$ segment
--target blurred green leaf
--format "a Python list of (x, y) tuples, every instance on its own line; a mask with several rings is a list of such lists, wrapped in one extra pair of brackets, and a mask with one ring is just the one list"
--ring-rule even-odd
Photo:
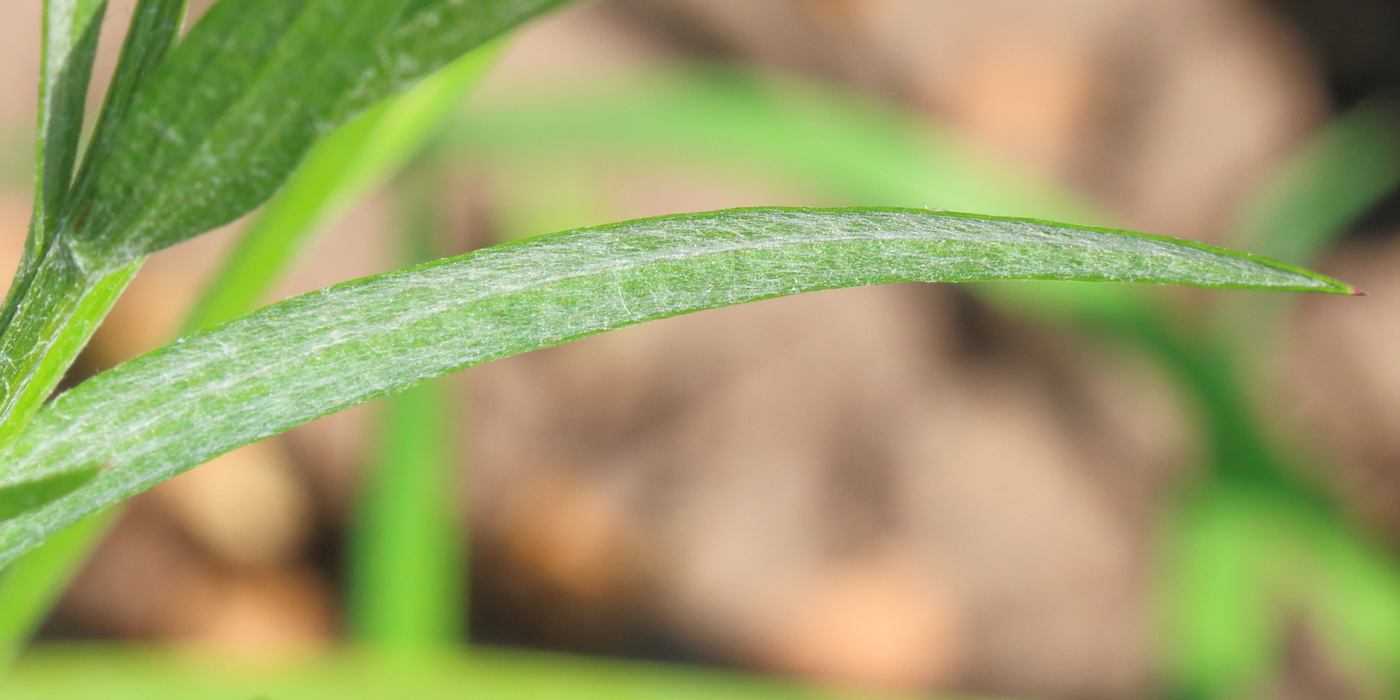
[(1328, 123), (1285, 160), (1241, 211), (1234, 242), (1273, 257), (1303, 261), (1311, 260), (1400, 184), (1400, 111), (1394, 103), (1372, 101)]
[[(1069, 207), (1082, 219), (1094, 217), (1089, 206), (1043, 185), (1026, 189), (1027, 178), (995, 166), (930, 125), (869, 107), (848, 95), (780, 82), (763, 82), (723, 72), (701, 71), (617, 84), (578, 86), (479, 110), (463, 120), (456, 145), (466, 153), (490, 159), (493, 170), (513, 169), (525, 208), (557, 172), (573, 166), (587, 177), (618, 158), (712, 167), (723, 172), (768, 174), (784, 185), (805, 184), (838, 199), (906, 201), (983, 210), (1035, 212)], [(1298, 452), (1256, 415), (1249, 391), (1271, 351), (1282, 345), (1274, 332), (1288, 297), (1248, 294), (1222, 296), (1219, 338), (1192, 337), (1151, 289), (1075, 283), (1048, 285), (985, 283), (976, 290), (1000, 308), (1037, 322), (1070, 323), (1107, 332), (1145, 351), (1188, 393), (1207, 439), (1208, 476), (1192, 488), (1191, 501), (1221, 498), (1214, 508), (1228, 512), (1235, 500), (1216, 493), (1220, 489), (1275, 503), (1275, 508), (1318, 510), (1327, 499), (1294, 468)], [(1241, 238), (1266, 252), (1289, 260), (1309, 260), (1390, 190), (1400, 177), (1400, 139), (1394, 126), (1393, 106), (1375, 103), (1329, 124), (1287, 159), (1281, 172), (1268, 180), (1240, 219)], [(1271, 676), (1278, 609), (1266, 600), (1270, 576), (1254, 570), (1260, 553), (1273, 550), (1278, 538), (1264, 522), (1231, 528), (1203, 523), (1170, 583), (1182, 602), (1174, 606), (1175, 653), (1183, 679), (1199, 687), (1244, 687)], [(1328, 537), (1302, 537), (1296, 547), (1343, 552), (1318, 565), (1330, 573), (1298, 604), (1321, 616), (1317, 621), (1348, 659), (1365, 660), (1369, 670), (1400, 667), (1388, 620), (1400, 588), (1393, 585), (1395, 558), (1372, 544), (1334, 509), (1318, 516)], [(570, 199), (593, 203), (597, 194), (568, 189)], [(1241, 502), (1247, 515), (1260, 509)]]
[[(1400, 107), (1390, 102), (1370, 102), (1328, 123), (1293, 152), (1248, 201), (1239, 216), (1233, 243), (1267, 255), (1304, 264), (1313, 260), (1400, 185)], [(1279, 348), (1288, 346), (1281, 337), (1287, 310), (1294, 306), (1276, 299), (1257, 297), (1222, 300), (1215, 321), (1216, 330), (1240, 371), (1258, 379), (1268, 375)]]
[[(558, 207), (542, 210), (532, 204), (560, 173), (573, 166), (590, 182), (598, 169), (623, 161), (709, 167), (725, 173), (761, 174), (785, 185), (804, 184), (834, 202), (870, 202), (1051, 219), (1096, 222), (1108, 218), (1083, 199), (993, 158), (930, 119), (921, 119), (877, 101), (791, 79), (758, 78), (735, 68), (712, 67), (669, 70), (646, 76), (581, 85), (553, 86), (539, 94), (513, 95), (509, 101), (482, 102), (455, 121), (447, 143), (463, 157), (484, 163), (486, 172), (501, 175), (501, 189), (519, 188), (521, 208), (530, 217), (557, 215)], [(999, 304), (1033, 319), (1132, 325), (1140, 316), (1159, 312), (1148, 289), (1071, 283), (1047, 286), (989, 283), (976, 286)]]
[(258, 665), (199, 662), (188, 655), (177, 657), (113, 648), (97, 648), (49, 649), (28, 656), (0, 688), (1, 700), (72, 700), (93, 698), (147, 700), (248, 700), (252, 698), (310, 700), (410, 698), (417, 700), (488, 698), (492, 700), (632, 700), (705, 700), (753, 698), (767, 700), (847, 700), (904, 697), (890, 694), (824, 689), (798, 682), (709, 669), (479, 648), (464, 657), (421, 654), (414, 663), (391, 662), (370, 653), (342, 654), (299, 664)]
[(1348, 666), (1362, 678), (1389, 684), (1391, 695), (1400, 690), (1400, 594), (1400, 565), (1393, 552), (1374, 542), (1363, 538), (1346, 521), (1332, 520), (1319, 522), (1310, 541), (1314, 552), (1312, 568), (1316, 581), (1307, 601), (1310, 609), (1316, 616), (1314, 622), (1339, 662)]
[(446, 385), (435, 380), (382, 400), (379, 445), (368, 473), (362, 481), (349, 548), (353, 575), (347, 585), (350, 622), (357, 640), (387, 654), (410, 656), (460, 641), (465, 628), (465, 545), (454, 510), (460, 495), (458, 488), (453, 401)]
[(484, 170), (516, 176), (554, 172), (563, 162), (591, 160), (595, 164), (635, 161), (709, 165), (727, 173), (764, 174), (784, 183), (804, 183), (841, 203), (853, 201), (1095, 223), (1104, 220), (1089, 205), (1040, 179), (1031, 177), (960, 141), (953, 132), (877, 101), (788, 79), (759, 79), (732, 68), (711, 67), (670, 70), (637, 78), (555, 86), (502, 100), (482, 100), (454, 121), (447, 144), (462, 156), (485, 165)]
[(1272, 677), (1281, 654), (1282, 612), (1287, 600), (1280, 588), (1278, 559), (1286, 544), (1287, 532), (1278, 530), (1277, 502), (1250, 489), (1212, 489), (1189, 497), (1171, 515), (1161, 564), (1161, 625), (1165, 632), (1165, 655), (1172, 672), (1169, 682), (1185, 693), (1179, 697), (1200, 698), (1238, 697), (1256, 691)]
[[(112, 519), (111, 510), (87, 518), (57, 533), (38, 548), (27, 553), (0, 572), (0, 673), (6, 672), (43, 618), (64, 592), (68, 582), (108, 528)], [(4, 688), (4, 681), (0, 679), (0, 689)]]

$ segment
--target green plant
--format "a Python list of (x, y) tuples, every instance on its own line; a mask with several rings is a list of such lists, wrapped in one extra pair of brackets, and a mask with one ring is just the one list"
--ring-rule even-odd
[[(201, 331), (245, 310), (294, 246), (277, 232), (279, 215), (300, 231), (359, 180), (339, 177), (301, 203), (322, 199), (310, 212), (272, 207), (222, 278), (183, 338), (45, 401), (145, 256), (238, 218), (270, 198), (324, 138), (288, 190), (314, 180), (316, 159), (354, 151), (335, 140), (361, 145), (387, 127), (373, 106), (563, 0), (222, 0), (178, 42), (185, 4), (182, 0), (141, 0), (101, 114), (79, 164), (82, 105), (105, 3), (100, 0), (47, 0), (35, 210), (22, 264), (0, 315), (0, 516), (0, 565), (11, 569), (0, 591), (27, 568), (54, 571), (20, 556), (138, 491), (227, 451), (318, 417), (474, 364), (647, 320), (812, 290), (905, 281), (956, 282), (1002, 279), (1123, 281), (1354, 294), (1345, 284), (1281, 263), (1164, 237), (1038, 221), (905, 208), (749, 209), (667, 216), (552, 234), (344, 284), (288, 300)], [(390, 162), (407, 147), (390, 144), (377, 156)], [(44, 586), (26, 585), (18, 598), (42, 597)], [(368, 109), (347, 131), (331, 132)], [(6, 627), (22, 633), (24, 619)]]
[[(1311, 478), (1295, 431), (1269, 425), (1250, 400), (1270, 377), (1289, 296), (1236, 294), (1186, 325), (1176, 307), (1142, 287), (1063, 284), (1050, 287), (980, 285), (974, 291), (995, 309), (1033, 323), (1065, 326), (1139, 351), (1176, 385), (1196, 418), (1204, 451), (1201, 477), (1172, 494), (1159, 560), (1166, 684), (1183, 697), (1230, 697), (1256, 691), (1277, 679), (1284, 662), (1279, 640), (1289, 616), (1301, 613), (1352, 675), (1366, 683), (1400, 687), (1400, 655), (1392, 641), (1400, 635), (1400, 563)], [(757, 80), (714, 66), (625, 81), (581, 86), (502, 104), (481, 104), (457, 121), (448, 137), (460, 158), (506, 175), (496, 187), (522, 190), (505, 198), (524, 203), (527, 193), (563, 202), (562, 189), (599, 217), (596, 193), (552, 182), (550, 174), (533, 176), (545, 156), (556, 171), (584, 171), (621, 158), (717, 172), (755, 173), (835, 199), (880, 198), (919, 203), (931, 192), (955, 207), (1044, 212), (1051, 216), (1103, 218), (1079, 198), (1017, 175), (957, 146), (939, 130), (805, 84)], [(1394, 104), (1374, 103), (1341, 116), (1299, 148), (1244, 206), (1232, 238), (1276, 255), (1309, 259), (1400, 183), (1400, 139), (1393, 131)], [(516, 218), (530, 221), (536, 213), (522, 204)]]

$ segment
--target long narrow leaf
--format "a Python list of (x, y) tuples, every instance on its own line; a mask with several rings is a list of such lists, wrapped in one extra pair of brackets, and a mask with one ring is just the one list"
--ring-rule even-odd
[(93, 136), (74, 184), (73, 201), (65, 201), (63, 212), (66, 217), (82, 216), (81, 208), (93, 183), (92, 178), (116, 143), (120, 129), (128, 115), (138, 90), (153, 70), (163, 61), (179, 35), (189, 0), (140, 0), (135, 9), (117, 67), (112, 77)]
[(465, 548), (455, 514), (457, 462), (453, 421), (454, 397), (444, 382), (429, 382), (383, 400), (378, 451), (361, 485), (350, 549), (352, 569), (348, 593), (349, 614), (357, 640), (403, 658), (459, 641), (464, 630)]
[[(464, 630), (465, 542), (455, 515), (457, 501), (458, 447), (453, 429), (455, 398), (444, 381), (431, 381), (380, 401), (380, 429), (377, 452), (361, 482), (349, 548), (351, 570), (348, 591), (349, 617), (359, 640), (406, 659), (457, 641)], [(396, 188), (406, 235), (400, 237), (406, 263), (415, 263), (437, 257), (438, 238), (445, 225), (437, 197), (441, 168), (419, 163)]]
[[(319, 225), (397, 165), (421, 143), (477, 79), (496, 52), (483, 48), (426, 80), (412, 90), (373, 109), (317, 145), (299, 171), (246, 234), (210, 289), (193, 307), (184, 327), (189, 331), (206, 328), (249, 311), (280, 277), (301, 245)], [(111, 511), (76, 525), (11, 565), (0, 579), (0, 665), (11, 659), (27, 634), (44, 615), (67, 580), (112, 521), (115, 513)]]
[[(47, 222), (55, 218), (43, 202), (47, 195), (39, 193), (35, 222), (32, 226), (19, 276), (0, 313), (0, 446), (22, 429), (42, 401), (47, 398), (139, 266), (139, 258), (94, 267), (83, 263), (65, 229), (86, 178), (79, 174), (78, 189), (51, 204), (62, 207), (64, 213), (52, 230)], [(111, 133), (124, 126), (131, 100), (152, 68), (160, 63), (179, 31), (187, 0), (141, 0), (128, 32), (109, 93), (100, 116), (95, 140), (83, 169), (86, 175), (93, 155), (105, 152)], [(63, 180), (71, 176), (71, 159), (75, 155), (68, 152)], [(71, 145), (65, 135), (64, 149)], [(46, 169), (41, 181), (50, 176)]]
[(210, 331), (188, 337), (88, 381), (50, 404), (3, 459), (12, 466), (10, 481), (26, 480), (87, 464), (107, 462), (111, 467), (73, 495), (0, 526), (0, 566), (75, 520), (236, 447), (446, 372), (651, 319), (814, 290), (907, 281), (965, 281), (991, 279), (1078, 279), (1192, 284), (1203, 286), (1350, 293), (1348, 286), (1297, 268), (1174, 239), (1032, 221), (902, 209), (747, 209), (647, 219), (556, 234), (343, 284), (277, 304)]
[(270, 291), (286, 265), (325, 224), (399, 166), (434, 135), (466, 93), (480, 79), (498, 51), (488, 45), (474, 51), (407, 92), (368, 111), (314, 147), (284, 187), (252, 221), (225, 264), (193, 308), (185, 324), (186, 332), (204, 329), (254, 309)]
[[(469, 155), (489, 158), (494, 170), (515, 168), (509, 183), (523, 181), (538, 194), (542, 180), (563, 169), (622, 157), (660, 163), (710, 166), (722, 172), (763, 173), (845, 199), (903, 200), (990, 211), (1044, 211), (1075, 204), (1069, 194), (1027, 199), (1023, 183), (960, 152), (949, 140), (891, 115), (883, 116), (838, 93), (779, 83), (759, 85), (738, 75), (708, 71), (667, 75), (665, 80), (579, 86), (552, 91), (526, 103), (492, 104), (465, 116), (454, 144)], [(1140, 289), (1071, 283), (1048, 286), (985, 284), (978, 291), (1001, 309), (1038, 322), (1072, 322), (1108, 331), (1146, 353), (1184, 388), (1206, 440), (1208, 476), (1192, 485), (1193, 501), (1210, 499), (1226, 509), (1241, 492), (1236, 477), (1248, 474), (1248, 500), (1234, 504), (1245, 511), (1261, 500), (1280, 508), (1312, 507), (1323, 515), (1316, 525), (1345, 556), (1318, 571), (1333, 572), (1302, 605), (1315, 607), (1314, 625), (1329, 634), (1328, 645), (1339, 659), (1364, 660), (1368, 671), (1400, 668), (1398, 616), (1375, 613), (1396, 607), (1400, 567), (1351, 522), (1313, 502), (1323, 498), (1297, 475), (1310, 471), (1293, 463), (1298, 452), (1265, 424), (1249, 400), (1249, 381), (1267, 376), (1284, 312), (1296, 299), (1277, 295), (1232, 295), (1220, 299), (1214, 317), (1221, 332), (1218, 347), (1172, 323), (1169, 305)], [(1247, 206), (1234, 239), (1266, 254), (1292, 260), (1311, 260), (1400, 181), (1394, 104), (1369, 104), (1328, 124), (1286, 159)], [(1179, 681), (1213, 696), (1231, 695), (1217, 679), (1255, 674), (1273, 639), (1258, 630), (1278, 624), (1256, 605), (1265, 587), (1253, 589), (1237, 575), (1268, 581), (1251, 570), (1252, 560), (1233, 555), (1223, 580), (1212, 554), (1221, 534), (1205, 528), (1175, 529), (1184, 556), (1166, 568), (1177, 601), (1171, 625)], [(1237, 517), (1241, 551), (1260, 552), (1276, 537), (1275, 522)], [(1317, 557), (1320, 537), (1291, 539), (1295, 557)], [(1221, 626), (1233, 606), (1239, 607), (1240, 623)], [(1237, 644), (1230, 654), (1215, 647)], [(1241, 653), (1250, 643), (1264, 646)]]
[[(86, 274), (74, 265), (63, 241), (56, 241), (58, 213), (69, 204), (68, 182), (76, 155), (78, 125), (90, 67), (92, 46), (68, 46), (79, 54), (64, 71), (82, 72), (81, 79), (64, 75), (60, 90), (77, 91), (76, 95), (52, 98), (48, 93), (55, 46), (63, 46), (64, 34), (57, 25), (67, 22), (67, 32), (77, 32), (72, 22), (82, 16), (94, 43), (103, 4), (54, 1), (46, 3), (45, 57), (41, 93), (41, 180), (36, 199), (36, 211), (25, 253), (25, 259), (0, 321), (0, 353), (6, 371), (0, 381), (0, 444), (10, 440), (22, 430), (50, 393), (138, 268), (138, 261), (105, 275)], [(0, 664), (8, 664), (104, 528), (105, 518), (95, 517), (52, 538), (45, 546), (7, 568), (0, 580)], [(138, 4), (83, 167), (88, 173), (110, 144), (112, 132), (124, 121), (133, 96), (151, 69), (160, 63), (180, 31), (187, 0), (143, 0)], [(91, 479), (93, 467), (80, 467), (77, 471), (54, 475), (38, 482), (46, 492), (26, 491), (30, 508), (41, 504), (36, 495), (55, 498)], [(59, 107), (66, 110), (67, 127), (53, 129), (63, 138), (46, 137), (47, 123), (60, 115), (42, 116)], [(57, 153), (44, 150), (61, 144), (65, 163), (60, 167), (49, 162)], [(42, 182), (52, 174), (56, 182)]]
[(37, 162), (35, 224), (42, 236), (51, 229), (68, 191), (77, 157), (84, 112), (84, 102), (93, 65), (98, 37), (106, 6), (106, 0), (46, 0), (44, 4), (43, 44), (40, 74), (39, 118), (36, 154)]
[(1062, 220), (1098, 222), (1106, 218), (1081, 199), (976, 150), (936, 122), (838, 90), (790, 79), (760, 79), (737, 68), (706, 67), (669, 70), (637, 78), (558, 86), (501, 101), (481, 101), (455, 121), (447, 141), (461, 157), (486, 164), (485, 171), (527, 175), (533, 171), (552, 173), (561, 161), (592, 163), (634, 162), (712, 166), (720, 172), (740, 172), (771, 177), (787, 186), (798, 183), (838, 202), (862, 201)]
[(462, 54), (564, 0), (239, 0), (216, 3), (140, 90), (90, 193), (75, 205), (79, 210), (71, 222), (80, 259), (92, 269), (109, 269), (226, 223), (264, 202), (289, 175), (315, 141), (377, 101), (404, 89)]
[(0, 310), (0, 334), (10, 326), (20, 301), (25, 297), (37, 276), (39, 263), (53, 238), (59, 216), (69, 191), (78, 154), (87, 91), (106, 4), (105, 0), (45, 0), (44, 9), (36, 147), (35, 198), (32, 218), (20, 265)]

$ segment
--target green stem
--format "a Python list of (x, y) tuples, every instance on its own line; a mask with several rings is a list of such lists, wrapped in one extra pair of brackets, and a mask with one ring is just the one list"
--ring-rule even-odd
[(52, 392), (140, 265), (139, 260), (109, 274), (98, 275), (87, 272), (77, 263), (67, 246), (56, 244), (48, 247), (30, 272), (29, 279), (21, 281), (0, 312), (9, 322), (0, 334), (0, 448), (10, 444), (26, 426)]
[(113, 509), (86, 519), (62, 531), (8, 568), (0, 579), (0, 597), (5, 603), (0, 609), (0, 669), (8, 669), (43, 619), (42, 613), (51, 609), (65, 590), (66, 586), (109, 528), (120, 510)]
[[(384, 400), (378, 456), (363, 483), (351, 543), (350, 615), (358, 637), (383, 651), (407, 657), (457, 641), (464, 625), (465, 547), (455, 511), (455, 475), (460, 463), (455, 457), (452, 412), (454, 400), (446, 382), (432, 381)], [(435, 167), (419, 165), (408, 179), (405, 217), (411, 228), (404, 247), (410, 263), (439, 257), (433, 243), (441, 224), (433, 196), (439, 173)]]
[(384, 401), (379, 455), (362, 488), (352, 543), (353, 561), (350, 612), (357, 637), (387, 652), (401, 652), (407, 656), (455, 642), (461, 634), (464, 596), (462, 546), (453, 509), (456, 460), (450, 458), (453, 441), (446, 412), (453, 405), (445, 382), (431, 382)]
[[(140, 260), (108, 275), (87, 274), (75, 264), (64, 245), (53, 245), (23, 269), (1, 311), (7, 322), (0, 332), (0, 357), (4, 370), (0, 380), (0, 450), (18, 436), (42, 406), (139, 267)], [(9, 666), (41, 619), (40, 612), (50, 608), (82, 561), (112, 520), (108, 515), (90, 518), (58, 534), (42, 547), (0, 573), (0, 669)]]

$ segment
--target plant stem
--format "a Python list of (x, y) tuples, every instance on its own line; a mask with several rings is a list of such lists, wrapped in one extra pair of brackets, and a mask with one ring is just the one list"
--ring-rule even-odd
[[(49, 245), (41, 253), (31, 254), (38, 246), (28, 248), (25, 260), (0, 313), (0, 425), (0, 450), (18, 436), (42, 406), (139, 267), (140, 260), (105, 276), (86, 273), (73, 261), (64, 245)], [(41, 619), (39, 612), (48, 610), (114, 517), (111, 512), (89, 518), (61, 532), (36, 551), (0, 571), (0, 668), (8, 667)]]
[(409, 655), (453, 643), (461, 635), (464, 596), (462, 543), (452, 505), (456, 502), (455, 475), (459, 463), (451, 457), (454, 442), (448, 414), (453, 403), (447, 384), (435, 380), (384, 401), (379, 454), (363, 485), (352, 543), (353, 567), (349, 610), (357, 637), (384, 651)]
[[(460, 466), (454, 443), (454, 398), (446, 382), (432, 381), (381, 401), (383, 408), (378, 455), (363, 483), (350, 547), (352, 563), (350, 615), (358, 637), (388, 653), (409, 657), (457, 641), (463, 630), (466, 544), (456, 517), (456, 475)], [(404, 239), (405, 256), (411, 263), (438, 257), (433, 241), (442, 224), (434, 197), (441, 173), (437, 167), (419, 164), (406, 178), (404, 216), (411, 231)]]
[(108, 274), (95, 274), (85, 271), (76, 261), (66, 245), (55, 244), (47, 247), (25, 277), (17, 281), (0, 314), (7, 322), (0, 334), (0, 449), (10, 444), (29, 422), (52, 392), (140, 265), (139, 260)]
[(41, 613), (50, 610), (66, 589), (67, 584), (113, 523), (119, 510), (113, 509), (90, 517), (62, 531), (8, 568), (0, 579), (0, 599), (6, 603), (0, 606), (0, 670), (8, 669), (43, 619)]

